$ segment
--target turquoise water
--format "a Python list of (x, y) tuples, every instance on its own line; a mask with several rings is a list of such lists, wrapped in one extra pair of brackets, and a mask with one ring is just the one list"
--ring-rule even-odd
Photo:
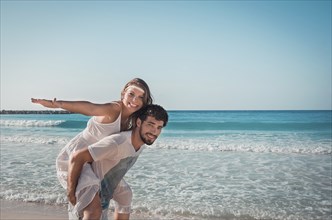
[[(170, 122), (154, 145), (147, 147), (125, 178), (134, 191), (133, 212), (159, 215), (163, 218), (177, 217), (199, 219), (205, 218), (256, 219), (329, 219), (332, 213), (332, 144), (331, 111), (170, 111)], [(58, 205), (66, 204), (65, 192), (57, 182), (55, 174), (55, 158), (62, 147), (73, 137), (85, 127), (88, 117), (74, 114), (69, 115), (1, 115), (1, 199), (48, 203)]]

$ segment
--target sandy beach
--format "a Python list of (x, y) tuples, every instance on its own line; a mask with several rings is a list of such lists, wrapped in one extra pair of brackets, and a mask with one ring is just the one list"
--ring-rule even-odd
[(44, 204), (30, 203), (15, 201), (1, 200), (1, 210), (0, 219), (7, 220), (16, 219), (14, 220), (21, 219), (34, 219), (53, 220), (68, 219), (66, 211), (66, 207), (62, 206), (58, 206), (48, 205)]
[[(0, 219), (3, 220), (63, 220), (68, 220), (67, 207), (65, 206), (54, 205), (38, 203), (7, 200), (1, 199), (0, 214)], [(153, 220), (170, 219), (164, 216), (151, 215), (146, 213), (142, 213), (133, 211), (130, 216), (130, 220)], [(112, 211), (110, 209), (108, 219), (110, 220), (114, 220)], [(183, 219), (189, 219), (184, 217), (173, 217), (172, 219), (176, 220)], [(196, 218), (189, 218), (194, 219)]]
[[(58, 206), (28, 202), (1, 200), (0, 219), (3, 220), (22, 220), (20, 219), (29, 220), (67, 220), (68, 218), (65, 206)], [(143, 219), (160, 219), (162, 218), (132, 213), (130, 219), (136, 220)], [(109, 211), (109, 220), (113, 220), (113, 212)]]

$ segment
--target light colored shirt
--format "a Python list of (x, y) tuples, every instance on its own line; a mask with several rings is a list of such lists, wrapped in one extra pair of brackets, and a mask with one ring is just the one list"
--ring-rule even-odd
[(144, 144), (137, 152), (132, 144), (131, 139), (132, 131), (127, 131), (116, 134), (111, 135), (88, 147), (90, 153), (94, 161), (92, 164), (92, 168), (97, 176), (101, 181), (100, 186), (101, 187), (100, 191), (102, 206), (103, 210), (104, 209), (108, 208), (110, 199), (112, 199), (114, 191), (118, 184), (129, 169), (133, 166), (141, 152), (143, 152)]

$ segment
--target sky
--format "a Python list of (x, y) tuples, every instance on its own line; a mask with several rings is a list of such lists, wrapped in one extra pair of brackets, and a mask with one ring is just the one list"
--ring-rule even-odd
[(155, 102), (169, 110), (332, 110), (331, 95), (331, 1), (172, 1), (12, 1), (1, 0), (1, 109), (10, 110), (42, 110), (46, 109), (30, 102), (30, 97), (39, 98), (67, 100), (85, 100), (96, 103), (104, 103), (120, 99), (120, 93), (125, 84), (132, 79), (138, 77), (146, 81), (150, 88)]

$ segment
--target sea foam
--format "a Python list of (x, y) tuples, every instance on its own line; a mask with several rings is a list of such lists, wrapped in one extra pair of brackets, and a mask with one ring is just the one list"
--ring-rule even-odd
[[(153, 149), (180, 150), (202, 152), (206, 151), (215, 152), (238, 152), (261, 153), (272, 153), (295, 154), (315, 154), (328, 155), (332, 154), (332, 150), (328, 142), (315, 142), (311, 140), (306, 140), (298, 141), (290, 139), (288, 140), (281, 140), (277, 143), (267, 141), (247, 139), (243, 141), (237, 140), (221, 140), (217, 138), (210, 138), (209, 140), (196, 138), (183, 138), (161, 137), (152, 145), (147, 147)], [(2, 143), (19, 143), (51, 145), (66, 145), (71, 140), (72, 136), (68, 137), (64, 136), (20, 135), (1, 135), (0, 139)]]
[(46, 121), (40, 120), (0, 120), (0, 125), (2, 126), (21, 127), (51, 127), (61, 125), (59, 124), (66, 122), (63, 120), (44, 120)]
[(61, 136), (54, 136), (50, 137), (44, 136), (26, 136), (7, 136), (1, 135), (1, 143), (24, 143), (43, 144), (52, 144), (50, 145), (57, 144), (64, 145), (69, 142), (70, 138), (68, 138)]

